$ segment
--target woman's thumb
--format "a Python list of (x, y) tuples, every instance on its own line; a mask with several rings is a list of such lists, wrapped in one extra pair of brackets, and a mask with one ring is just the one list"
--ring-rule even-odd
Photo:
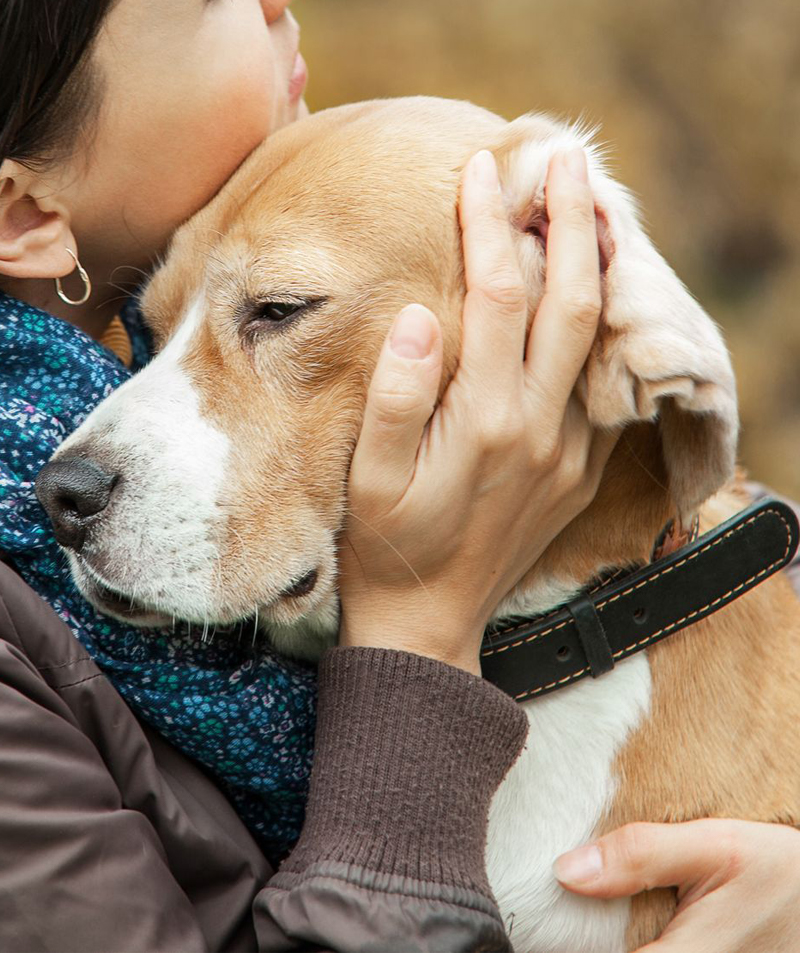
[(421, 305), (414, 304), (407, 307), (398, 315), (385, 341), (370, 385), (361, 433), (353, 459), (351, 478), (358, 483), (378, 477), (382, 492), (388, 492), (393, 500), (401, 497), (411, 480), (423, 431), (434, 410), (441, 376), (442, 354), (442, 338), (438, 321), (431, 311)]
[(705, 819), (690, 822), (667, 824), (631, 823), (606, 835), (593, 844), (570, 852), (558, 858), (554, 867), (556, 877), (564, 887), (573, 892), (605, 898), (623, 897), (658, 887), (676, 886), (685, 891), (701, 880), (709, 891), (719, 885), (719, 880), (731, 871), (727, 852), (732, 839), (728, 833), (732, 822), (718, 819)]

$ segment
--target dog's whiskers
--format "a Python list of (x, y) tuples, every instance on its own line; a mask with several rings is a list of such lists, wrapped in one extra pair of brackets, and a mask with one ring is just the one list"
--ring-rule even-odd
[[(147, 280), (149, 276), (147, 272), (138, 267), (130, 265), (118, 265), (112, 271), (110, 276), (113, 280), (115, 274), (119, 271), (125, 270), (129, 270), (142, 276), (142, 279)], [(142, 282), (135, 282), (131, 282), (134, 286), (138, 286)]]
[(122, 288), (116, 285), (112, 285), (123, 293), (117, 296), (113, 297), (109, 299), (104, 299), (103, 305), (107, 304), (114, 303), (118, 301), (123, 301), (128, 300), (131, 296), (132, 292), (127, 292)]

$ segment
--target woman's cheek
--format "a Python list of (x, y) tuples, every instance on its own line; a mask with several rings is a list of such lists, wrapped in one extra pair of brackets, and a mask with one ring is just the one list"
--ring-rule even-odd
[(170, 206), (180, 195), (181, 213), (180, 221), (187, 218), (210, 200), (256, 146), (260, 144), (273, 130), (275, 109), (270, 96), (252, 82), (250, 77), (242, 77), (208, 98), (206, 108), (188, 121), (181, 142), (176, 144), (171, 161), (162, 178), (164, 185), (170, 181), (170, 188), (161, 187), (160, 192), (172, 191), (174, 198), (172, 202), (165, 193), (161, 196)]
[(88, 184), (91, 199), (75, 203), (84, 213), (76, 215), (78, 228), (85, 235), (103, 233), (105, 245), (127, 260), (129, 255), (124, 245), (133, 229), (139, 247), (163, 251), (173, 231), (209, 201), (249, 154), (268, 135), (287, 121), (270, 51), (246, 49), (247, 62), (230, 55), (220, 59), (226, 66), (195, 71), (182, 70), (169, 77), (172, 95), (165, 100), (162, 88), (139, 89), (138, 97), (108, 116), (99, 141), (96, 167)]
[(257, 62), (226, 77), (209, 94), (209, 114), (195, 133), (197, 139), (207, 138), (210, 152), (224, 155), (226, 159), (220, 159), (220, 165), (232, 166), (231, 171), (259, 144), (272, 132), (282, 124), (283, 118), (280, 113), (281, 98), (277, 93), (277, 83), (274, 70), (266, 68), (268, 64)]

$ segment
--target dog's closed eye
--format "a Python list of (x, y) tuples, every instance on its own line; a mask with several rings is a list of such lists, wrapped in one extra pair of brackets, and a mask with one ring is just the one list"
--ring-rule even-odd
[(258, 337), (265, 333), (284, 332), (302, 317), (307, 315), (325, 304), (328, 299), (322, 298), (313, 299), (290, 299), (253, 302), (242, 310), (239, 326), (240, 333), (251, 343)]

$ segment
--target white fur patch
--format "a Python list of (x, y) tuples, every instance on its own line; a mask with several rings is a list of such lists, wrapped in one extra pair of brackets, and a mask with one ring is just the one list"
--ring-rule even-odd
[(624, 953), (629, 914), (629, 900), (602, 901), (569, 894), (556, 881), (551, 868), (558, 855), (589, 842), (616, 792), (616, 782), (612, 772), (614, 760), (631, 733), (650, 712), (651, 678), (648, 658), (643, 652), (620, 663), (615, 670), (596, 680), (589, 679), (523, 705), (531, 725), (525, 749), (497, 793), (491, 807), (487, 849), (488, 877), (517, 953)]
[[(166, 604), (177, 617), (202, 622), (213, 613), (214, 594), (217, 590), (218, 551), (213, 541), (221, 515), (217, 506), (229, 452), (230, 439), (201, 416), (199, 397), (181, 364), (203, 319), (202, 299), (196, 300), (166, 347), (147, 367), (109, 396), (64, 444), (58, 454), (68, 453), (73, 446), (94, 445), (103, 456), (113, 461), (124, 479), (102, 540), (113, 540), (113, 549), (101, 543), (97, 548), (106, 567), (103, 575), (122, 591), (155, 607)], [(82, 554), (91, 561), (94, 549), (89, 543)]]

